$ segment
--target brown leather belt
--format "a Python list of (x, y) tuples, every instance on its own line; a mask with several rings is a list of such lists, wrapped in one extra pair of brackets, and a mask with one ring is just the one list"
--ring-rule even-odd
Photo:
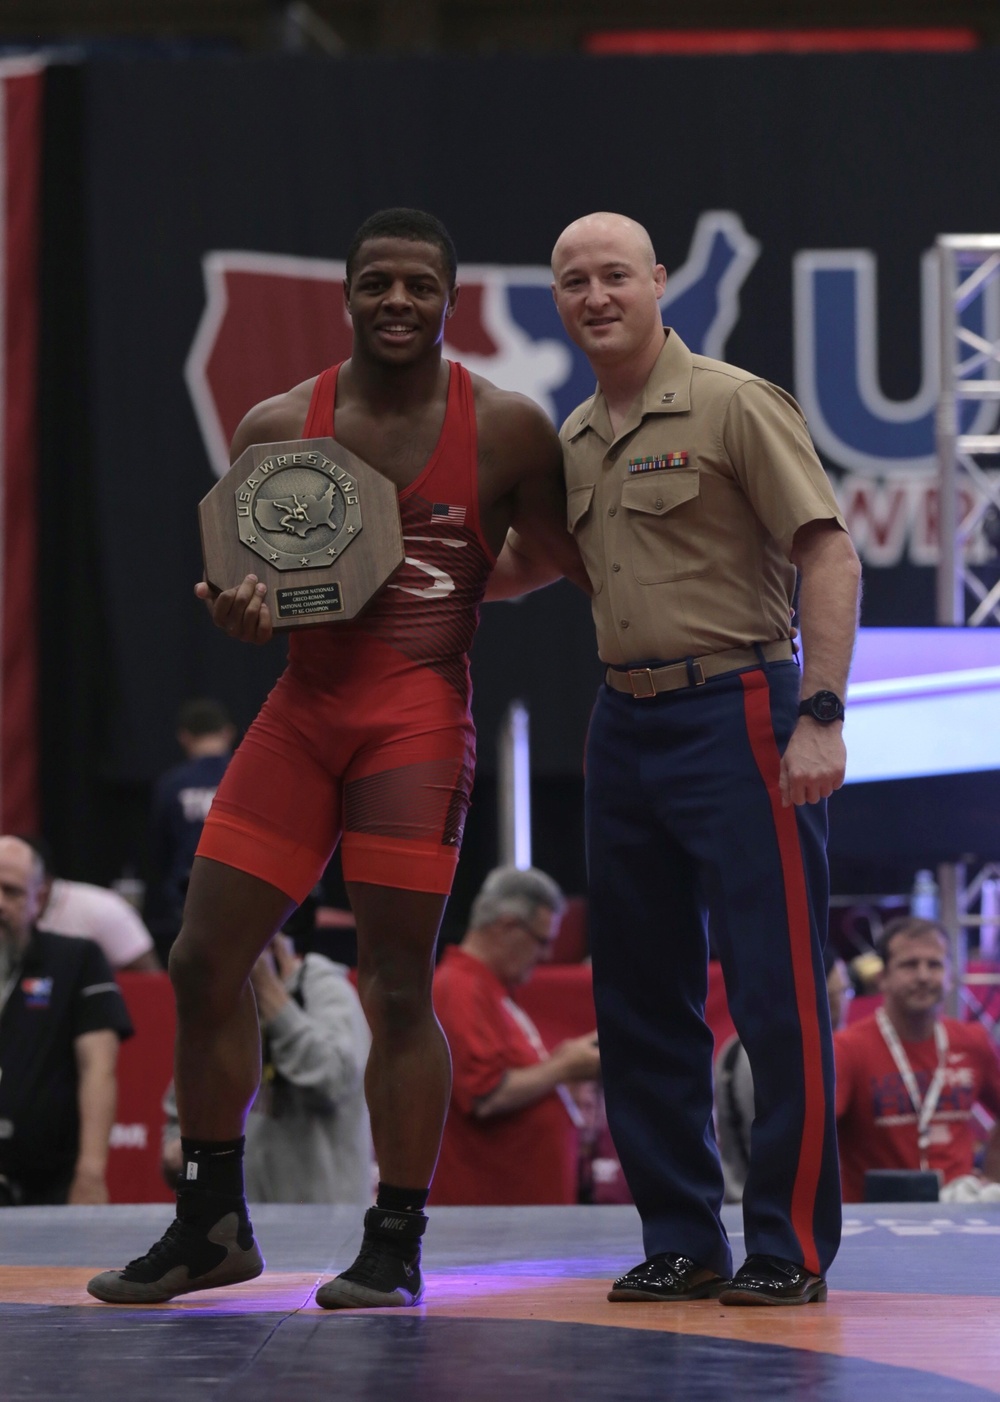
[(762, 659), (767, 662), (791, 659), (794, 655), (792, 640), (782, 639), (750, 647), (737, 648), (660, 667), (619, 670), (609, 667), (606, 672), (605, 682), (617, 691), (631, 695), (638, 699), (647, 699), (664, 692), (703, 685), (707, 679), (732, 671), (760, 665)]

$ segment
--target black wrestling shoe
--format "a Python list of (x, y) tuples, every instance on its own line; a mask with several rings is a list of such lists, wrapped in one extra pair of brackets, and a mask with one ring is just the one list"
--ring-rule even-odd
[(373, 1206), (365, 1213), (363, 1242), (355, 1262), (346, 1270), (319, 1288), (315, 1300), (324, 1309), (401, 1307), (417, 1304), (423, 1296), (423, 1284), (420, 1271), (420, 1240), (427, 1226), (426, 1214), (414, 1212), (394, 1212)]
[(799, 1305), (811, 1302), (823, 1302), (827, 1300), (828, 1288), (824, 1278), (810, 1273), (801, 1265), (782, 1258), (761, 1254), (751, 1254), (730, 1281), (725, 1282), (718, 1296), (721, 1304), (728, 1305)]
[(615, 1281), (607, 1299), (612, 1302), (670, 1301), (683, 1302), (715, 1297), (725, 1281), (713, 1271), (678, 1253), (665, 1252), (654, 1255)]
[[(89, 1280), (87, 1292), (103, 1302), (122, 1304), (151, 1304), (164, 1302), (177, 1295), (247, 1281), (260, 1275), (266, 1265), (255, 1241), (245, 1205), (223, 1213), (214, 1222), (203, 1214), (208, 1194), (181, 1193), (178, 1200), (178, 1214), (165, 1233), (145, 1255), (130, 1262), (122, 1271), (108, 1270)], [(232, 1201), (225, 1198), (219, 1205), (226, 1206)]]

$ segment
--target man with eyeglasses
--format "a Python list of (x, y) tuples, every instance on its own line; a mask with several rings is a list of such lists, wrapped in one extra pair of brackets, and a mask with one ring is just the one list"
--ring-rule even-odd
[(529, 1016), (512, 1000), (512, 991), (529, 979), (538, 964), (549, 959), (565, 903), (558, 885), (540, 870), (500, 867), (490, 873), (472, 905), (468, 930), (460, 945), (448, 947), (434, 977), (434, 1007), (448, 1039), (453, 1061), (453, 1086), (441, 1150), (430, 1198), (432, 1204), (466, 1205), (557, 1204), (577, 1201), (577, 1112), (567, 1084), (595, 1079), (601, 1071), (595, 1033), (567, 1040), (549, 1052)]

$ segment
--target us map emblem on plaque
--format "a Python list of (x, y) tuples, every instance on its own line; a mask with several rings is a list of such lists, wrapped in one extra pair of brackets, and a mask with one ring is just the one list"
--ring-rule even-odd
[(277, 629), (354, 619), (387, 582), (404, 559), (397, 491), (395, 485), (331, 438), (251, 445), (198, 506), (206, 580), (219, 590), (236, 587), (249, 572), (268, 584), (267, 600)]

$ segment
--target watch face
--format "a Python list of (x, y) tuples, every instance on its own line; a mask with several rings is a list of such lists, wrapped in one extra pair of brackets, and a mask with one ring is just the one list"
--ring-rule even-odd
[(810, 708), (813, 714), (818, 720), (826, 722), (833, 721), (840, 718), (843, 713), (842, 704), (836, 694), (830, 691), (818, 691), (810, 700)]

